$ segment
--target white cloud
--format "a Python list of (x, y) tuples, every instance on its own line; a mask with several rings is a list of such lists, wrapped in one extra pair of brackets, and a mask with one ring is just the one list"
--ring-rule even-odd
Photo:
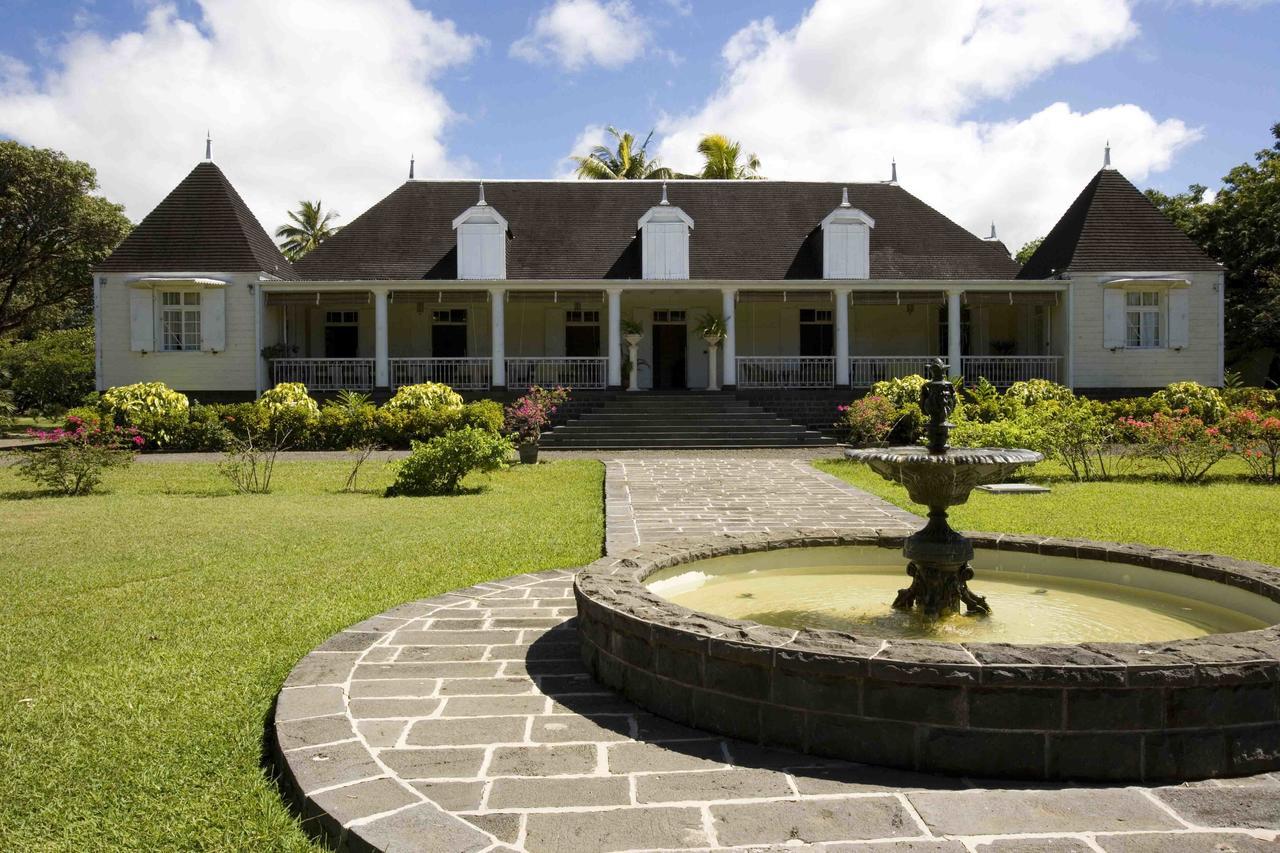
[(73, 33), (57, 52), (57, 70), (35, 81), (25, 69), (0, 65), (0, 131), (29, 144), (58, 148), (97, 167), (105, 195), (125, 204), (132, 219), (142, 218), (202, 156), (206, 128), (214, 135), (213, 155), (269, 231), (300, 198), (321, 198), (348, 221), (406, 178), (409, 154), (416, 153), (419, 177), (458, 173), (468, 167), (450, 158), (442, 141), (443, 130), (456, 116), (431, 81), (447, 68), (468, 61), (480, 41), (458, 32), (452, 23), (414, 8), (408, 0), (200, 0), (201, 19), (185, 19), (172, 4), (154, 6), (139, 29), (108, 40), (91, 33)]
[(728, 69), (719, 89), (693, 114), (665, 117), (658, 129), (665, 135), (657, 153), (664, 164), (685, 172), (697, 168), (696, 139), (708, 132), (724, 132), (761, 156), (765, 174), (773, 178), (882, 180), (888, 177), (890, 159), (896, 156), (903, 186), (974, 232), (985, 234), (993, 218), (1003, 238), (1013, 249), (1048, 230), (1101, 163), (1104, 141), (1111, 139), (1114, 164), (1138, 183), (1154, 171), (1168, 168), (1176, 151), (1198, 138), (1198, 132), (1175, 119), (1158, 120), (1138, 106), (1125, 104), (1079, 113), (1063, 103), (1048, 104), (1032, 114), (998, 122), (971, 119), (974, 108), (1008, 99), (1034, 80), (1065, 64), (1078, 63), (1127, 44), (1138, 33), (1126, 0), (1008, 0), (937, 0), (926, 2), (818, 0), (795, 28), (781, 33), (771, 19), (752, 22), (729, 39), (722, 52)]
[(554, 61), (566, 70), (575, 71), (592, 64), (608, 68), (618, 68), (643, 55), (649, 36), (648, 29), (625, 0), (614, 0), (604, 3), (599, 0), (557, 0), (552, 5), (543, 9), (534, 22), (530, 31), (511, 45), (510, 56), (533, 62)]

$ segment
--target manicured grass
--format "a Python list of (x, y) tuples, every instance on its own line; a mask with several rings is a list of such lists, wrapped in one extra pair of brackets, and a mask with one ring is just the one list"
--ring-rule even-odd
[[(1214, 469), (1208, 482), (1187, 486), (1151, 476), (1157, 469), (1145, 464), (1132, 477), (1116, 482), (1073, 483), (1058, 463), (1044, 462), (1027, 472), (1026, 479), (1051, 486), (1050, 494), (999, 495), (975, 491), (967, 504), (951, 509), (951, 524), (958, 529), (1035, 534), (1140, 543), (1217, 553), (1280, 565), (1280, 486), (1245, 482), (1243, 463), (1228, 459)], [(834, 460), (817, 462), (819, 468), (909, 510), (923, 514), (926, 510), (910, 501), (903, 486), (886, 481), (862, 464)]]
[[(293, 663), (333, 632), (397, 604), (515, 573), (581, 565), (599, 557), (603, 533), (602, 466), (593, 461), (567, 461), (473, 477), (464, 484), (480, 491), (454, 497), (385, 499), (374, 493), (338, 494), (348, 469), (343, 462), (280, 463), (271, 495), (234, 495), (209, 463), (155, 463), (107, 474), (107, 494), (78, 498), (32, 497), (11, 469), (0, 467), (0, 790), (0, 850), (302, 850), (313, 849), (261, 767), (264, 722), (274, 697)], [(371, 461), (360, 485), (374, 490), (390, 483), (388, 466)]]

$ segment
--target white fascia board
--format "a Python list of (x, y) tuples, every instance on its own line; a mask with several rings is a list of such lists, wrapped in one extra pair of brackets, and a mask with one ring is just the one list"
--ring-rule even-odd
[(1100, 288), (1107, 289), (1143, 286), (1163, 286), (1173, 289), (1189, 288), (1191, 284), (1190, 279), (1173, 276), (1139, 277), (1128, 276), (1105, 280), (1099, 283)]
[(690, 229), (694, 229), (694, 221), (679, 207), (668, 205), (656, 205), (648, 210), (638, 221), (637, 229), (642, 229), (648, 222), (673, 222), (680, 221), (685, 223)]
[(378, 279), (374, 280), (298, 281), (265, 281), (260, 284), (265, 291), (272, 292), (390, 288), (396, 290), (473, 290), (479, 287), (495, 286), (513, 290), (525, 289), (588, 290), (716, 290), (727, 288), (750, 290), (830, 290), (838, 288), (852, 290), (914, 290), (933, 291), (954, 289), (980, 291), (1067, 291), (1070, 287), (1070, 282), (1054, 280), (913, 280), (891, 279), (828, 280), (824, 279), (744, 280), (692, 279), (669, 280), (637, 279), (518, 279), (492, 280), (420, 279), (402, 280)]
[(217, 287), (226, 287), (229, 283), (223, 280), (192, 276), (190, 277), (147, 277), (130, 280), (128, 286), (132, 288), (150, 288), (168, 286), (188, 286), (204, 288)]
[(233, 273), (201, 271), (201, 272), (179, 271), (175, 272), (148, 272), (131, 274), (124, 276), (124, 282), (130, 285), (148, 286), (160, 283), (195, 283), (207, 286), (219, 286), (231, 283), (237, 274)]
[(864, 224), (871, 228), (875, 227), (875, 220), (859, 208), (845, 207), (837, 207), (821, 220), (820, 226), (824, 229), (830, 224), (834, 223), (853, 222)]
[(491, 206), (486, 204), (471, 206), (452, 221), (452, 226), (454, 230), (474, 217), (481, 216), (487, 217), (489, 223), (496, 222), (501, 225), (504, 231), (509, 230), (508, 221)]

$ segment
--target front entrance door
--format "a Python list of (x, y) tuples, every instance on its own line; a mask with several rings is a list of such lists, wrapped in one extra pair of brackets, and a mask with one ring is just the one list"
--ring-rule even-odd
[(324, 330), (324, 354), (326, 358), (341, 359), (357, 358), (359, 356), (358, 311), (331, 311), (326, 313), (326, 324)]
[(465, 358), (467, 354), (467, 309), (444, 309), (433, 311), (433, 320), (431, 337), (432, 358)]
[(686, 387), (687, 328), (685, 324), (655, 323), (653, 327), (653, 385), (655, 389), (682, 389)]

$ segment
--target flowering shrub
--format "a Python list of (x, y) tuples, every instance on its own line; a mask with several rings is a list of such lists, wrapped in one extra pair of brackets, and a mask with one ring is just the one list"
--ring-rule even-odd
[(28, 430), (28, 434), (45, 442), (44, 446), (25, 455), (16, 467), (19, 476), (67, 496), (87, 495), (98, 485), (106, 469), (127, 466), (133, 460), (133, 451), (143, 446), (144, 440), (135, 428), (88, 423), (75, 416), (69, 416), (67, 427), (48, 431)]
[(870, 395), (857, 400), (847, 406), (838, 406), (840, 417), (836, 425), (850, 444), (870, 444), (884, 441), (890, 433), (898, 419), (897, 411), (891, 401), (882, 396)]
[(1048, 401), (1030, 410), (1034, 412), (1045, 430), (1047, 441), (1046, 453), (1055, 457), (1068, 469), (1075, 480), (1109, 480), (1121, 473), (1132, 461), (1133, 455), (1117, 442), (1118, 432), (1116, 422), (1107, 406), (1100, 402), (1082, 399), (1074, 399), (1066, 404), (1056, 401)]
[(494, 471), (506, 464), (512, 446), (506, 438), (476, 427), (465, 427), (447, 433), (428, 442), (413, 442), (411, 454), (399, 463), (395, 480), (387, 492), (388, 496), (409, 496), (456, 494), (460, 481), (472, 470)]
[(1273, 482), (1277, 480), (1280, 466), (1280, 418), (1273, 414), (1261, 414), (1249, 408), (1233, 411), (1222, 425), (1223, 429), (1235, 452), (1239, 454), (1256, 478)]
[(113, 387), (103, 392), (98, 402), (104, 414), (110, 415), (116, 424), (137, 429), (153, 444), (159, 447), (167, 446), (177, 435), (187, 420), (189, 406), (188, 397), (171, 389), (162, 382), (152, 382)]
[(505, 429), (520, 445), (535, 444), (539, 441), (543, 428), (549, 424), (557, 408), (569, 399), (570, 389), (558, 386), (552, 389), (546, 389), (536, 385), (530, 387), (527, 393), (505, 408)]
[(1128, 418), (1123, 424), (1137, 436), (1142, 454), (1161, 462), (1180, 482), (1198, 482), (1215, 464), (1231, 452), (1232, 445), (1217, 427), (1207, 426), (1200, 418), (1190, 415), (1187, 409), (1179, 409), (1169, 416), (1157, 411), (1148, 422)]
[(1189, 381), (1172, 383), (1150, 397), (1157, 408), (1172, 414), (1184, 410), (1187, 415), (1201, 420), (1204, 424), (1212, 426), (1224, 418), (1228, 410), (1221, 393), (1215, 388), (1204, 386), (1198, 383)]
[(401, 386), (385, 405), (385, 409), (392, 412), (431, 409), (461, 409), (463, 405), (463, 398), (447, 385), (442, 383), (429, 382), (420, 384)]

